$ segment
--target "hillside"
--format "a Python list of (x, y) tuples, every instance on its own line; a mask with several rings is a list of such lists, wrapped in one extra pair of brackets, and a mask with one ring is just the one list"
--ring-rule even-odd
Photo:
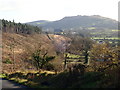
[[(64, 47), (59, 45), (64, 41), (64, 42), (69, 40), (70, 39), (63, 36), (57, 35), (51, 35), (53, 34), (49, 35), (52, 39), (53, 39), (54, 43), (44, 34), (39, 34), (27, 35), (23, 35), (12, 33), (3, 33), (3, 39), (2, 37), (3, 43), (2, 53), (3, 55), (2, 54), (3, 62), (3, 71), (6, 70), (4, 71), (9, 71), (9, 72), (11, 71), (13, 67), (13, 63), (15, 63), (16, 70), (23, 70), (27, 69), (34, 68), (32, 64), (31, 66), (31, 60), (30, 62), (32, 54), (36, 49), (37, 51), (40, 46), (41, 49), (43, 54), (46, 50), (48, 51), (48, 55), (51, 56), (56, 56), (56, 50), (59, 50), (58, 46), (59, 48)], [(58, 62), (58, 61), (59, 60), (55, 61)]]
[(50, 22), (51, 21), (43, 20), (39, 20), (40, 21), (27, 22), (31, 25), (35, 25), (36, 26), (37, 25), (42, 27), (46, 24)]
[[(110, 88), (119, 87), (120, 83), (120, 65), (119, 54), (120, 48), (118, 44), (114, 45), (111, 43), (107, 42), (96, 42), (95, 40), (91, 40), (90, 38), (78, 35), (72, 34), (58, 35), (56, 34), (42, 33), (40, 28), (31, 25), (16, 23), (4, 20), (2, 21), (5, 21), (3, 26), (0, 31), (4, 31), (2, 33), (2, 45), (0, 50), (2, 50), (2, 75), (1, 73), (2, 78), (6, 78), (27, 86), (33, 88), (88, 88)], [(95, 27), (87, 25), (87, 21), (86, 23), (86, 27), (83, 28), (84, 31), (89, 30), (95, 32), (91, 34), (95, 35), (97, 34), (104, 38), (102, 35), (108, 33), (109, 28), (104, 28), (102, 27), (98, 29)], [(112, 30), (112, 27), (111, 30), (111, 34), (113, 31), (117, 35), (117, 30)], [(68, 18), (68, 22), (70, 20), (68, 17), (63, 19), (67, 22), (67, 18)], [(47, 24), (48, 22), (44, 21), (40, 21), (42, 22)], [(99, 29), (102, 33), (103, 34), (97, 32)], [(102, 31), (103, 29), (105, 31), (103, 32)], [(114, 41), (114, 39), (111, 40)], [(77, 17), (76, 20), (77, 22)]]
[[(41, 45), (42, 50), (43, 49), (48, 49), (48, 47), (50, 52), (52, 52), (50, 53), (54, 55), (55, 53), (53, 47), (53, 45), (52, 45), (50, 40), (44, 35), (31, 35), (33, 36), (29, 35), (25, 36), (19, 34), (3, 33), (3, 48), (2, 50), (3, 54), (2, 52), (3, 56), (3, 62), (4, 62), (9, 59), (10, 62), (11, 60), (12, 64), (14, 59), (16, 64), (17, 69), (22, 68), (20, 69), (24, 69), (26, 65), (24, 64), (30, 64), (28, 63), (27, 62), (28, 57), (30, 57), (35, 50), (36, 49), (37, 49), (39, 44), (38, 43), (42, 44)], [(12, 67), (10, 67), (14, 65), (11, 64), (3, 63), (3, 70), (11, 70)], [(29, 68), (31, 67), (26, 67)]]
[(42, 23), (40, 19), (40, 21), (31, 22), (26, 24), (30, 24), (41, 27), (46, 30), (47, 29), (54, 29), (58, 28), (66, 30), (69, 29), (78, 29), (89, 28), (93, 27), (97, 29), (117, 29), (117, 21), (109, 18), (99, 16), (99, 15), (88, 16), (84, 16), (78, 15), (79, 16), (64, 17), (63, 19), (55, 21), (47, 22), (49, 21), (42, 21)]

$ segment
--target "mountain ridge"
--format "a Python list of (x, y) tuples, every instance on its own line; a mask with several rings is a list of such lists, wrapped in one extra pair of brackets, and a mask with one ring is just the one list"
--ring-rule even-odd
[(41, 27), (44, 29), (54, 29), (58, 28), (63, 29), (69, 29), (74, 28), (72, 29), (78, 28), (76, 29), (82, 28), (86, 28), (93, 27), (105, 29), (117, 29), (117, 23), (119, 23), (115, 20), (110, 18), (103, 17), (98, 15), (86, 16), (88, 15), (80, 16), (82, 15), (79, 15), (75, 16), (68, 16), (63, 18), (59, 20), (54, 21), (40, 20), (26, 23), (29, 24)]

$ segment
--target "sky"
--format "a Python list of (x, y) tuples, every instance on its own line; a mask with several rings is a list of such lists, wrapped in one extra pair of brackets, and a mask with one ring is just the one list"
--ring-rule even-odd
[(70, 16), (85, 15), (98, 15), (110, 18), (117, 20), (118, 20), (118, 3), (120, 0), (0, 0), (0, 19), (13, 20), (16, 22), (20, 22), (22, 23), (34, 21), (39, 20), (47, 20), (52, 21), (59, 20), (66, 16)]

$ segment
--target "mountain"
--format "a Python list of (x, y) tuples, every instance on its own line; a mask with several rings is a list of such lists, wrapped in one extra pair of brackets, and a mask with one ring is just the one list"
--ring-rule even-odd
[(76, 16), (64, 17), (63, 19), (55, 21), (47, 21), (43, 20), (31, 22), (26, 23), (29, 24), (30, 24), (41, 27), (45, 30), (48, 29), (59, 29), (57, 28), (66, 30), (71, 29), (79, 29), (88, 28), (103, 29), (117, 29), (118, 27), (118, 22), (115, 20), (108, 18), (97, 15), (89, 16), (83, 16), (80, 15)]
[(28, 22), (27, 24), (38, 26), (42, 27), (46, 24), (51, 22), (50, 21), (44, 20), (37, 20), (39, 21)]

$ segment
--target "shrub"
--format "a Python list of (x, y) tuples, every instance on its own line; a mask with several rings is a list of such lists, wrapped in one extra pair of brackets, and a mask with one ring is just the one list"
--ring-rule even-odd
[(9, 59), (5, 59), (7, 60), (3, 61), (3, 63), (10, 64), (12, 64), (12, 61)]
[(53, 64), (49, 63), (47, 63), (43, 68), (43, 69), (48, 70), (54, 70), (54, 68), (55, 68)]

